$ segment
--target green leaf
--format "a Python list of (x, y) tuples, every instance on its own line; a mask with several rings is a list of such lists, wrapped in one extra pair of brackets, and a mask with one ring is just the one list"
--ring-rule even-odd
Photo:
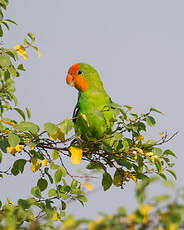
[(66, 203), (63, 201), (61, 201), (61, 205), (63, 211), (64, 210), (66, 209)]
[(29, 36), (33, 43), (35, 41), (35, 37), (33, 33), (28, 33), (27, 35)]
[(131, 170), (132, 166), (132, 164), (127, 160), (121, 159), (117, 159), (119, 160), (116, 160), (118, 164), (123, 166), (130, 170)]
[(0, 121), (0, 131), (4, 130), (5, 128), (5, 127)]
[(175, 179), (176, 181), (177, 177), (176, 174), (173, 170), (169, 169), (166, 169), (166, 171), (168, 171)]
[(123, 107), (127, 108), (128, 110), (132, 110), (133, 107), (129, 105), (124, 105)]
[(110, 174), (106, 172), (104, 172), (102, 180), (102, 185), (104, 189), (105, 192), (107, 190), (111, 187), (112, 183), (112, 178)]
[(175, 185), (173, 181), (169, 180), (165, 181), (163, 183), (164, 187), (165, 186), (169, 188), (169, 189), (173, 189), (174, 190), (175, 189)]
[(21, 206), (25, 211), (25, 209), (29, 209), (31, 207), (31, 203), (27, 200), (21, 199), (18, 200), (18, 205)]
[(27, 71), (26, 70), (23, 65), (24, 64), (19, 64), (17, 68), (18, 69), (23, 71)]
[(66, 134), (70, 131), (72, 130), (73, 126), (73, 122), (71, 120), (67, 119), (65, 120), (64, 121), (60, 123), (60, 130), (65, 134)]
[(42, 178), (40, 178), (37, 183), (37, 185), (39, 188), (41, 192), (45, 190), (47, 188), (48, 184), (47, 180), (46, 180)]
[(149, 140), (144, 144), (142, 145), (145, 147), (149, 147), (150, 145), (150, 147), (156, 144), (157, 142), (155, 140), (151, 139)]
[(38, 186), (34, 186), (36, 187), (32, 187), (31, 192), (32, 195), (38, 198), (42, 198), (41, 193), (41, 192)]
[(25, 164), (26, 164), (26, 160), (24, 159), (20, 159), (16, 161), (15, 161), (11, 170), (12, 174), (15, 176), (16, 176), (20, 173), (23, 173)]
[(50, 163), (50, 168), (53, 170), (58, 169), (60, 167), (57, 163), (56, 165), (52, 160)]
[(1, 24), (0, 27), (0, 37), (3, 37), (3, 32)]
[(164, 114), (160, 111), (154, 108), (150, 108), (150, 112), (153, 111), (159, 113), (163, 115)]
[(31, 117), (31, 112), (29, 108), (27, 106), (26, 109), (28, 119), (32, 118)]
[(74, 179), (73, 178), (71, 185), (72, 190), (73, 189), (77, 188), (78, 184), (78, 182)]
[(124, 152), (125, 150), (126, 152), (129, 148), (129, 144), (127, 140), (123, 139), (122, 142)]
[(159, 148), (154, 147), (153, 149), (153, 153), (159, 156), (163, 155), (162, 154), (162, 150), (163, 149)]
[(151, 116), (147, 116), (146, 119), (147, 124), (150, 126), (154, 126), (156, 123), (155, 119)]
[(10, 30), (10, 28), (8, 24), (4, 21), (0, 23), (4, 24), (7, 29)]
[(55, 182), (58, 183), (61, 181), (62, 176), (62, 172), (60, 168), (58, 168), (55, 173), (54, 178)]
[(106, 168), (103, 163), (96, 161), (97, 162), (92, 162), (87, 165), (86, 168), (91, 170), (92, 169), (104, 169), (105, 171)]
[[(7, 67), (11, 64), (10, 58), (9, 55), (5, 54), (1, 54), (3, 55), (0, 55), (0, 66), (2, 66), (2, 68)], [(1, 34), (1, 30), (0, 31)], [(0, 28), (1, 29), (1, 26)]]
[(174, 157), (176, 157), (176, 156), (171, 150), (167, 149), (168, 150), (165, 150), (163, 154), (166, 155), (170, 155)]
[(60, 155), (58, 151), (57, 150), (53, 150), (52, 154), (53, 158), (53, 160), (54, 160), (58, 159), (59, 155)]
[(51, 197), (57, 196), (57, 191), (54, 189), (50, 189), (48, 192), (48, 196)]
[(87, 202), (87, 197), (81, 195), (78, 197), (77, 198), (84, 207), (84, 202)]
[(12, 133), (11, 132), (8, 136), (8, 141), (10, 145), (10, 146), (14, 147), (20, 143), (20, 138), (16, 135)]
[(54, 178), (56, 183), (59, 183), (61, 180), (62, 176), (66, 177), (65, 176), (67, 175), (66, 170), (63, 166), (60, 166), (55, 173)]
[(39, 126), (31, 122), (23, 121), (21, 122), (18, 124), (17, 124), (14, 126), (15, 130), (22, 131), (28, 131), (34, 134), (38, 134), (37, 133), (39, 130)]
[(14, 108), (15, 112), (16, 111), (20, 114), (24, 121), (26, 120), (24, 111), (18, 108)]
[(4, 138), (0, 140), (0, 147), (2, 151), (6, 153), (7, 152), (7, 148), (9, 145), (8, 139), (6, 138)]
[(7, 54), (15, 60), (15, 61), (18, 60), (18, 56), (16, 51), (14, 50), (16, 49), (10, 48), (12, 49), (8, 49), (6, 52), (6, 54)]
[(47, 166), (44, 170), (45, 174), (47, 175), (49, 179), (51, 184), (53, 184), (53, 182), (54, 182), (52, 177), (49, 173), (48, 171), (49, 171), (48, 167)]
[(161, 160), (156, 159), (155, 161), (155, 165), (159, 174), (163, 171), (162, 165), (160, 161)]
[(6, 19), (5, 21), (7, 21), (16, 25), (18, 24), (14, 21), (10, 19)]
[(161, 173), (159, 173), (159, 176), (163, 178), (165, 180), (167, 180), (167, 178), (165, 174)]
[(62, 166), (60, 166), (60, 170), (62, 171), (62, 176), (66, 177), (67, 175), (66, 169)]
[(123, 180), (122, 175), (119, 170), (116, 170), (115, 175), (114, 173), (113, 184), (118, 187), (122, 185)]
[(0, 150), (0, 164), (2, 161), (2, 152)]
[(160, 203), (161, 202), (165, 202), (169, 200), (170, 196), (168, 195), (161, 195), (154, 197), (154, 199), (155, 201)]
[(57, 125), (50, 122), (48, 122), (44, 124), (44, 129), (50, 136), (54, 136), (57, 132), (58, 130), (58, 126)]

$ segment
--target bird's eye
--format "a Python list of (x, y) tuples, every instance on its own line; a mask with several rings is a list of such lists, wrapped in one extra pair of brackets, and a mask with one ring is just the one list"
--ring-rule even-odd
[(78, 75), (81, 75), (83, 72), (80, 70), (78, 70)]

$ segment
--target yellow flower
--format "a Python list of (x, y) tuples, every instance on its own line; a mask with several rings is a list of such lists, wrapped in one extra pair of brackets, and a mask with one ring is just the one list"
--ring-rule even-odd
[(130, 172), (125, 172), (125, 174), (124, 175), (126, 180), (129, 181), (130, 179), (134, 180), (135, 183), (137, 183), (137, 179), (135, 175), (134, 175)]
[(169, 226), (168, 230), (174, 230), (179, 229), (175, 227), (177, 226), (172, 223), (170, 223)]
[(158, 156), (157, 155), (153, 155), (151, 158), (152, 163), (153, 162), (157, 159), (158, 159)]
[(147, 157), (152, 157), (153, 156), (153, 152), (149, 152), (145, 153)]
[(149, 214), (152, 210), (153, 209), (152, 205), (148, 204), (144, 204), (140, 205), (139, 210), (140, 212), (143, 216), (143, 222), (145, 225), (148, 221), (148, 216)]
[(127, 223), (132, 222), (136, 220), (136, 215), (134, 213), (130, 213), (126, 218), (126, 222), (129, 222)]
[(94, 190), (93, 189), (93, 184), (88, 184), (81, 182), (81, 186), (85, 188), (90, 191)]
[(136, 137), (136, 140), (146, 141), (144, 137), (145, 136), (140, 135)]
[(59, 221), (60, 220), (57, 212), (55, 211), (53, 214), (53, 218), (52, 216), (53, 221)]
[(19, 55), (23, 57), (25, 59), (29, 58), (28, 57), (26, 52), (26, 48), (22, 45), (17, 45), (13, 47)]
[(96, 225), (101, 223), (104, 219), (103, 217), (100, 217), (98, 218), (94, 221), (90, 221), (88, 225), (88, 229), (91, 230), (95, 230)]
[(135, 150), (140, 154), (144, 154), (142, 149), (141, 149), (137, 147), (135, 147), (134, 150)]
[(71, 146), (70, 145), (69, 150), (71, 154), (71, 160), (72, 164), (76, 164), (76, 165), (80, 163), (82, 159), (82, 149), (75, 147)]
[(16, 151), (17, 152), (15, 148), (16, 147), (7, 147), (6, 150), (7, 148), (7, 152), (13, 155), (15, 155)]
[(41, 166), (40, 161), (36, 160), (38, 159), (32, 158), (31, 163), (32, 163), (31, 168), (32, 172), (36, 172), (40, 167)]
[(7, 197), (7, 201), (9, 205), (13, 205), (12, 201)]
[(42, 159), (42, 164), (43, 166), (47, 166), (48, 164), (48, 159), (44, 159), (43, 161)]
[(22, 145), (17, 145), (16, 144), (15, 149), (17, 152), (21, 152), (24, 148), (24, 146)]

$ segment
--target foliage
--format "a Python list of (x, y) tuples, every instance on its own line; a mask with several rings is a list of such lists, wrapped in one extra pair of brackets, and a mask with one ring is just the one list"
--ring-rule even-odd
[(76, 220), (71, 216), (69, 216), (64, 220), (62, 230), (87, 229), (92, 230), (118, 230), (122, 229), (131, 230), (136, 230), (140, 229), (149, 230), (172, 230), (183, 229), (184, 225), (184, 188), (175, 188), (174, 182), (166, 181), (162, 184), (171, 190), (166, 194), (160, 194), (148, 199), (146, 195), (146, 190), (148, 186), (159, 179), (155, 177), (152, 178), (143, 180), (137, 187), (136, 191), (136, 195), (138, 203), (138, 208), (130, 213), (128, 213), (125, 207), (119, 207), (117, 213), (114, 215), (101, 214), (101, 216), (95, 220), (80, 219)]
[[(0, 163), (6, 165), (4, 158), (5, 153), (12, 157), (12, 165), (6, 171), (0, 171), (0, 178), (8, 176), (17, 176), (25, 172), (25, 166), (30, 165), (31, 173), (37, 173), (39, 178), (32, 187), (30, 197), (26, 199), (20, 198), (15, 205), (7, 197), (7, 203), (3, 204), (0, 201), (0, 229), (5, 226), (8, 229), (25, 229), (27, 225), (31, 229), (37, 229), (54, 228), (56, 221), (63, 221), (65, 217), (67, 205), (70, 201), (78, 201), (83, 205), (87, 200), (85, 190), (92, 190), (92, 185), (88, 183), (94, 171), (102, 173), (102, 186), (105, 191), (109, 189), (112, 185), (122, 188), (125, 186), (125, 182), (132, 180), (137, 183), (149, 178), (153, 174), (157, 174), (167, 181), (167, 173), (176, 178), (175, 172), (171, 169), (174, 165), (170, 159), (176, 155), (169, 149), (164, 150), (158, 147), (167, 142), (175, 136), (168, 137), (167, 133), (161, 135), (160, 140), (149, 139), (145, 140), (150, 127), (155, 126), (156, 122), (153, 113), (162, 113), (152, 107), (147, 113), (140, 114), (132, 113), (132, 107), (125, 105), (123, 107), (116, 104), (111, 104), (103, 109), (113, 111), (115, 125), (112, 133), (101, 140), (86, 142), (70, 134), (74, 127), (72, 119), (66, 119), (58, 124), (54, 124), (50, 122), (44, 123), (44, 131), (40, 130), (39, 125), (31, 121), (31, 113), (29, 108), (25, 108), (25, 111), (18, 107), (18, 101), (15, 95), (16, 89), (14, 83), (17, 77), (20, 77), (20, 72), (25, 70), (24, 65), (20, 62), (19, 55), (26, 59), (28, 58), (27, 49), (32, 48), (40, 55), (39, 49), (35, 44), (35, 37), (32, 33), (28, 33), (28, 39), (24, 39), (24, 44), (17, 45), (12, 48), (0, 47), (0, 114), (1, 118), (0, 123)], [(68, 156), (73, 164), (79, 164), (81, 161), (89, 163), (85, 167), (89, 170), (87, 174), (74, 176), (65, 165), (64, 162)], [(9, 23), (17, 24), (12, 20), (4, 18), (4, 12), (7, 8), (8, 4), (8, 0), (0, 0), (0, 36), (3, 36), (5, 28), (9, 30)], [(20, 119), (10, 117), (6, 117), (7, 111), (19, 113)], [(64, 226), (67, 226), (68, 219), (73, 219), (69, 215), (64, 222)], [(85, 122), (89, 122), (87, 116), (82, 116)], [(103, 111), (99, 111), (99, 116), (104, 115)]]

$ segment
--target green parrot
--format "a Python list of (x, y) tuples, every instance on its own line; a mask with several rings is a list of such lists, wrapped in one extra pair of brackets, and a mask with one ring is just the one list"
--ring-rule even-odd
[(112, 130), (114, 122), (114, 116), (110, 108), (111, 103), (112, 103), (111, 99), (105, 90), (102, 82), (97, 72), (93, 67), (88, 64), (84, 63), (78, 63), (73, 65), (69, 68), (68, 73), (66, 80), (67, 84), (75, 87), (78, 91), (78, 101), (76, 106), (74, 110), (73, 117), (74, 125), (76, 136), (80, 137), (83, 141), (94, 141), (108, 137), (108, 134), (112, 133)]

